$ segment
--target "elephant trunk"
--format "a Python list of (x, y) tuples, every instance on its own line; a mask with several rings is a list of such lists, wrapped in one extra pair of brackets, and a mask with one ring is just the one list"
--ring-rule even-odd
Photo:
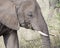
[(35, 30), (39, 31), (37, 32), (41, 34), (42, 44), (42, 48), (51, 48), (50, 41), (49, 34), (47, 26), (48, 25), (44, 22), (46, 21), (39, 22), (40, 20), (39, 21), (36, 19), (34, 19), (34, 22), (32, 19), (32, 23), (31, 23), (34, 30)]

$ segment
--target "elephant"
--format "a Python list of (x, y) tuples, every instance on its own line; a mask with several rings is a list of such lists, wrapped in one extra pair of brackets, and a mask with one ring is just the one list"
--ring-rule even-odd
[(0, 0), (0, 37), (2, 35), (4, 40), (5, 46), (7, 48), (19, 48), (19, 43), (17, 34), (17, 30), (19, 30), (19, 27), (23, 27), (28, 29), (37, 30), (35, 31), (40, 31), (48, 35), (49, 36), (45, 36), (41, 35), (42, 43), (42, 48), (51, 48), (50, 44), (50, 40), (49, 35), (48, 28), (46, 23), (41, 12), (41, 9), (39, 5), (36, 0)]

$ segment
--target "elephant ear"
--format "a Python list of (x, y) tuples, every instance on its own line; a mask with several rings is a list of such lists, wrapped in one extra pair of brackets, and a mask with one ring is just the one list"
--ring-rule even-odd
[(19, 24), (18, 26), (19, 23), (16, 15), (15, 6), (12, 2), (8, 1), (3, 2), (3, 0), (1, 4), (0, 2), (0, 22), (6, 26), (12, 29), (17, 30), (19, 29)]

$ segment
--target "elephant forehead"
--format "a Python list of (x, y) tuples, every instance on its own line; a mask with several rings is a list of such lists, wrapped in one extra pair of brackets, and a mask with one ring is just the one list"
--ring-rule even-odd
[(16, 30), (19, 28), (18, 25), (18, 21), (15, 10), (15, 5), (12, 3), (8, 1), (9, 2), (5, 2), (7, 3), (1, 5), (0, 8), (0, 22), (10, 28)]

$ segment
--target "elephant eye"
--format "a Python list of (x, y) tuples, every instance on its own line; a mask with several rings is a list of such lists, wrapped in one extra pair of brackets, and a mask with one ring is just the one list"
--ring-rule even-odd
[(32, 17), (33, 16), (31, 11), (30, 13), (29, 11), (28, 16)]

